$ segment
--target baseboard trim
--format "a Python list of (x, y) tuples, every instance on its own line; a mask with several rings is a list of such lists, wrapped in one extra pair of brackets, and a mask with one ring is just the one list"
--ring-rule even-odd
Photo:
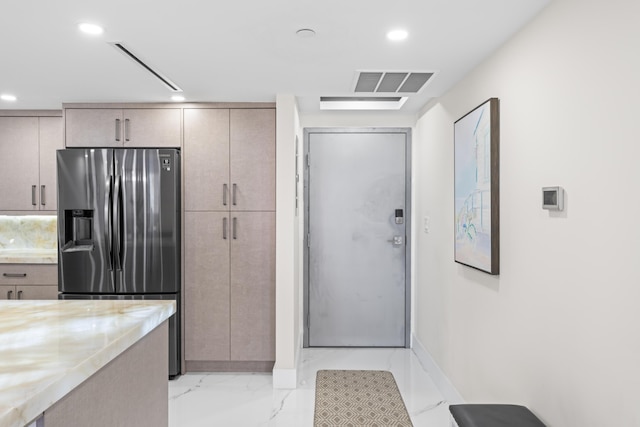
[(418, 359), (433, 380), (435, 384), (446, 400), (448, 404), (461, 404), (465, 402), (461, 395), (438, 365), (429, 352), (425, 348), (417, 337), (413, 334), (413, 348), (412, 348)]
[(297, 375), (301, 359), (302, 343), (303, 336), (301, 331), (297, 344), (296, 352), (294, 358), (294, 364), (295, 368), (284, 369), (276, 368), (274, 365), (273, 374), (273, 389), (297, 389)]
[(273, 389), (295, 389), (297, 386), (297, 369), (281, 369), (273, 368)]
[(186, 360), (186, 372), (270, 372), (274, 365), (274, 361), (198, 361)]

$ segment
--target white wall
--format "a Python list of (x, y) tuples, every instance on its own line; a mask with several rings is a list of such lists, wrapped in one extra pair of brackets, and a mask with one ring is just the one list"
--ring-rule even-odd
[[(634, 221), (640, 214), (640, 148), (637, 125), (640, 111), (640, 2), (633, 0), (554, 0), (538, 17), (446, 95), (426, 109), (418, 122), (414, 139), (415, 207), (416, 217), (431, 216), (431, 232), (425, 235), (419, 222), (416, 239), (416, 332), (418, 339), (468, 402), (506, 402), (528, 405), (549, 427), (640, 426), (640, 229)], [(490, 97), (499, 97), (501, 112), (500, 180), (501, 204), (501, 274), (497, 278), (453, 263), (453, 122)], [(562, 185), (566, 191), (566, 211), (560, 215), (541, 210), (541, 186)]]
[(276, 361), (273, 371), (273, 388), (295, 388), (297, 380), (296, 373), (298, 350), (301, 346), (300, 338), (300, 318), (299, 314), (300, 288), (298, 267), (300, 263), (299, 225), (295, 207), (296, 175), (295, 163), (296, 147), (296, 140), (300, 138), (299, 116), (295, 96), (286, 94), (278, 94), (276, 98), (276, 211)]

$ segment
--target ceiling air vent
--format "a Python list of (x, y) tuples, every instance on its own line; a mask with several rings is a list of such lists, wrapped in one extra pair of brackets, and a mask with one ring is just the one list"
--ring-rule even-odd
[(434, 74), (433, 72), (359, 72), (354, 91), (357, 93), (418, 93), (427, 82)]
[(110, 44), (130, 59), (132, 60), (159, 80), (167, 87), (174, 92), (182, 92), (182, 89), (177, 86), (177, 85), (157, 71), (152, 68), (144, 62), (129, 49), (119, 42), (110, 42)]

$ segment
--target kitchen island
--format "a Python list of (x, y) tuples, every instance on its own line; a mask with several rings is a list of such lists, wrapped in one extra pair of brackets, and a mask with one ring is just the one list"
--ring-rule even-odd
[(175, 312), (175, 301), (89, 300), (57, 301), (0, 301), (0, 427), (23, 427), (37, 421), (38, 427), (110, 426), (121, 425), (152, 426), (166, 426), (168, 417), (167, 355), (168, 337), (167, 319)]

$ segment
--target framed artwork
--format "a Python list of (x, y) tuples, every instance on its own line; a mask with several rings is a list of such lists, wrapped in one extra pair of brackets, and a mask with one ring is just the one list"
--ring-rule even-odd
[(499, 99), (491, 98), (465, 115), (454, 123), (454, 176), (455, 220), (455, 262), (495, 275), (499, 275)]

